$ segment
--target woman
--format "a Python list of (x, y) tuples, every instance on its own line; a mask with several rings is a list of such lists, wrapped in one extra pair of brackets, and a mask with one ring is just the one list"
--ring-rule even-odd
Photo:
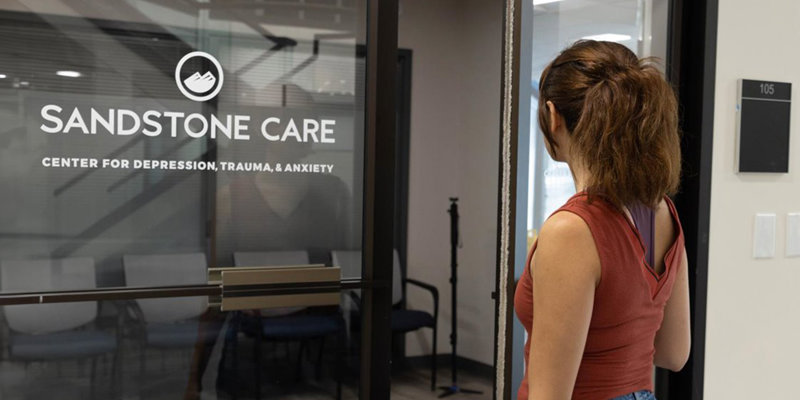
[(677, 371), (687, 362), (690, 346), (688, 277), (683, 235), (675, 208), (668, 196), (679, 187), (680, 154), (676, 99), (673, 90), (655, 67), (618, 43), (580, 41), (563, 51), (543, 72), (540, 80), (539, 121), (551, 158), (568, 163), (578, 192), (545, 222), (529, 255), (527, 266), (515, 293), (515, 311), (530, 335), (526, 347), (526, 378), (519, 389), (518, 399), (552, 400), (557, 399), (605, 400), (612, 399), (653, 399), (652, 365)]

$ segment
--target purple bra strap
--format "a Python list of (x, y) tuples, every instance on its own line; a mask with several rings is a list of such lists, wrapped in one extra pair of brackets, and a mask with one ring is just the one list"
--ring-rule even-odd
[(628, 209), (645, 247), (646, 253), (645, 257), (648, 263), (651, 267), (654, 267), (654, 247), (655, 225), (655, 214), (654, 210), (642, 204), (628, 205)]

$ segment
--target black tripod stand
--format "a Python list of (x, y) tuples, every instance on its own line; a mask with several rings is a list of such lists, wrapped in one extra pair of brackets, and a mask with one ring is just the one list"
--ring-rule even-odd
[(451, 356), (452, 384), (449, 386), (439, 386), (443, 391), (439, 396), (440, 399), (457, 393), (474, 394), (482, 394), (482, 392), (460, 387), (457, 382), (457, 331), (457, 250), (459, 243), (459, 231), (458, 198), (450, 198), (450, 207), (448, 211), (451, 221), (451, 276), (450, 281), (452, 289), (452, 303), (451, 340), (452, 352)]

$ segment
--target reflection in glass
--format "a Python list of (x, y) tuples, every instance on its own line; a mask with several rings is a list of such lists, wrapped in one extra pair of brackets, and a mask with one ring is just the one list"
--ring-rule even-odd
[[(330, 251), (342, 248), (352, 248), (360, 243), (360, 236), (354, 234), (360, 226), (353, 226), (352, 177), (349, 186), (341, 177), (332, 173), (232, 173), (217, 177), (217, 216), (218, 220), (217, 265), (228, 265), (232, 251), (283, 251), (306, 248), (310, 253), (310, 262), (328, 264)], [(304, 136), (308, 141), (298, 142), (292, 139), (283, 142), (253, 143), (249, 142), (231, 143), (218, 149), (219, 161), (229, 160), (238, 167), (240, 161), (269, 163), (272, 168), (292, 168), (296, 166), (311, 171), (316, 168), (321, 170), (341, 168), (343, 166), (326, 161), (326, 146), (314, 141), (323, 139), (317, 121), (335, 121), (324, 117), (326, 111), (316, 106), (312, 95), (296, 85), (269, 86), (266, 90), (279, 93), (282, 104), (267, 110), (277, 121), (268, 125), (270, 135), (281, 136), (288, 132)], [(334, 155), (342, 150), (328, 150)]]
[(537, 120), (539, 77), (546, 66), (563, 48), (577, 40), (586, 39), (616, 41), (628, 47), (640, 57), (658, 57), (663, 63), (666, 58), (668, 0), (618, 0), (603, 2), (579, 0), (534, 5), (532, 52), (531, 123), (530, 158), (529, 175), (532, 179), (528, 194), (528, 246), (532, 245), (536, 232), (548, 216), (566, 202), (575, 192), (572, 176), (566, 164), (554, 161), (548, 156)]

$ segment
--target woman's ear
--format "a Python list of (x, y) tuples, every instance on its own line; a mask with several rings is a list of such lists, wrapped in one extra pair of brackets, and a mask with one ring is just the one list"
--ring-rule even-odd
[(555, 106), (550, 100), (546, 101), (546, 106), (548, 110), (549, 122), (549, 130), (553, 133), (557, 132), (561, 125), (560, 116)]

